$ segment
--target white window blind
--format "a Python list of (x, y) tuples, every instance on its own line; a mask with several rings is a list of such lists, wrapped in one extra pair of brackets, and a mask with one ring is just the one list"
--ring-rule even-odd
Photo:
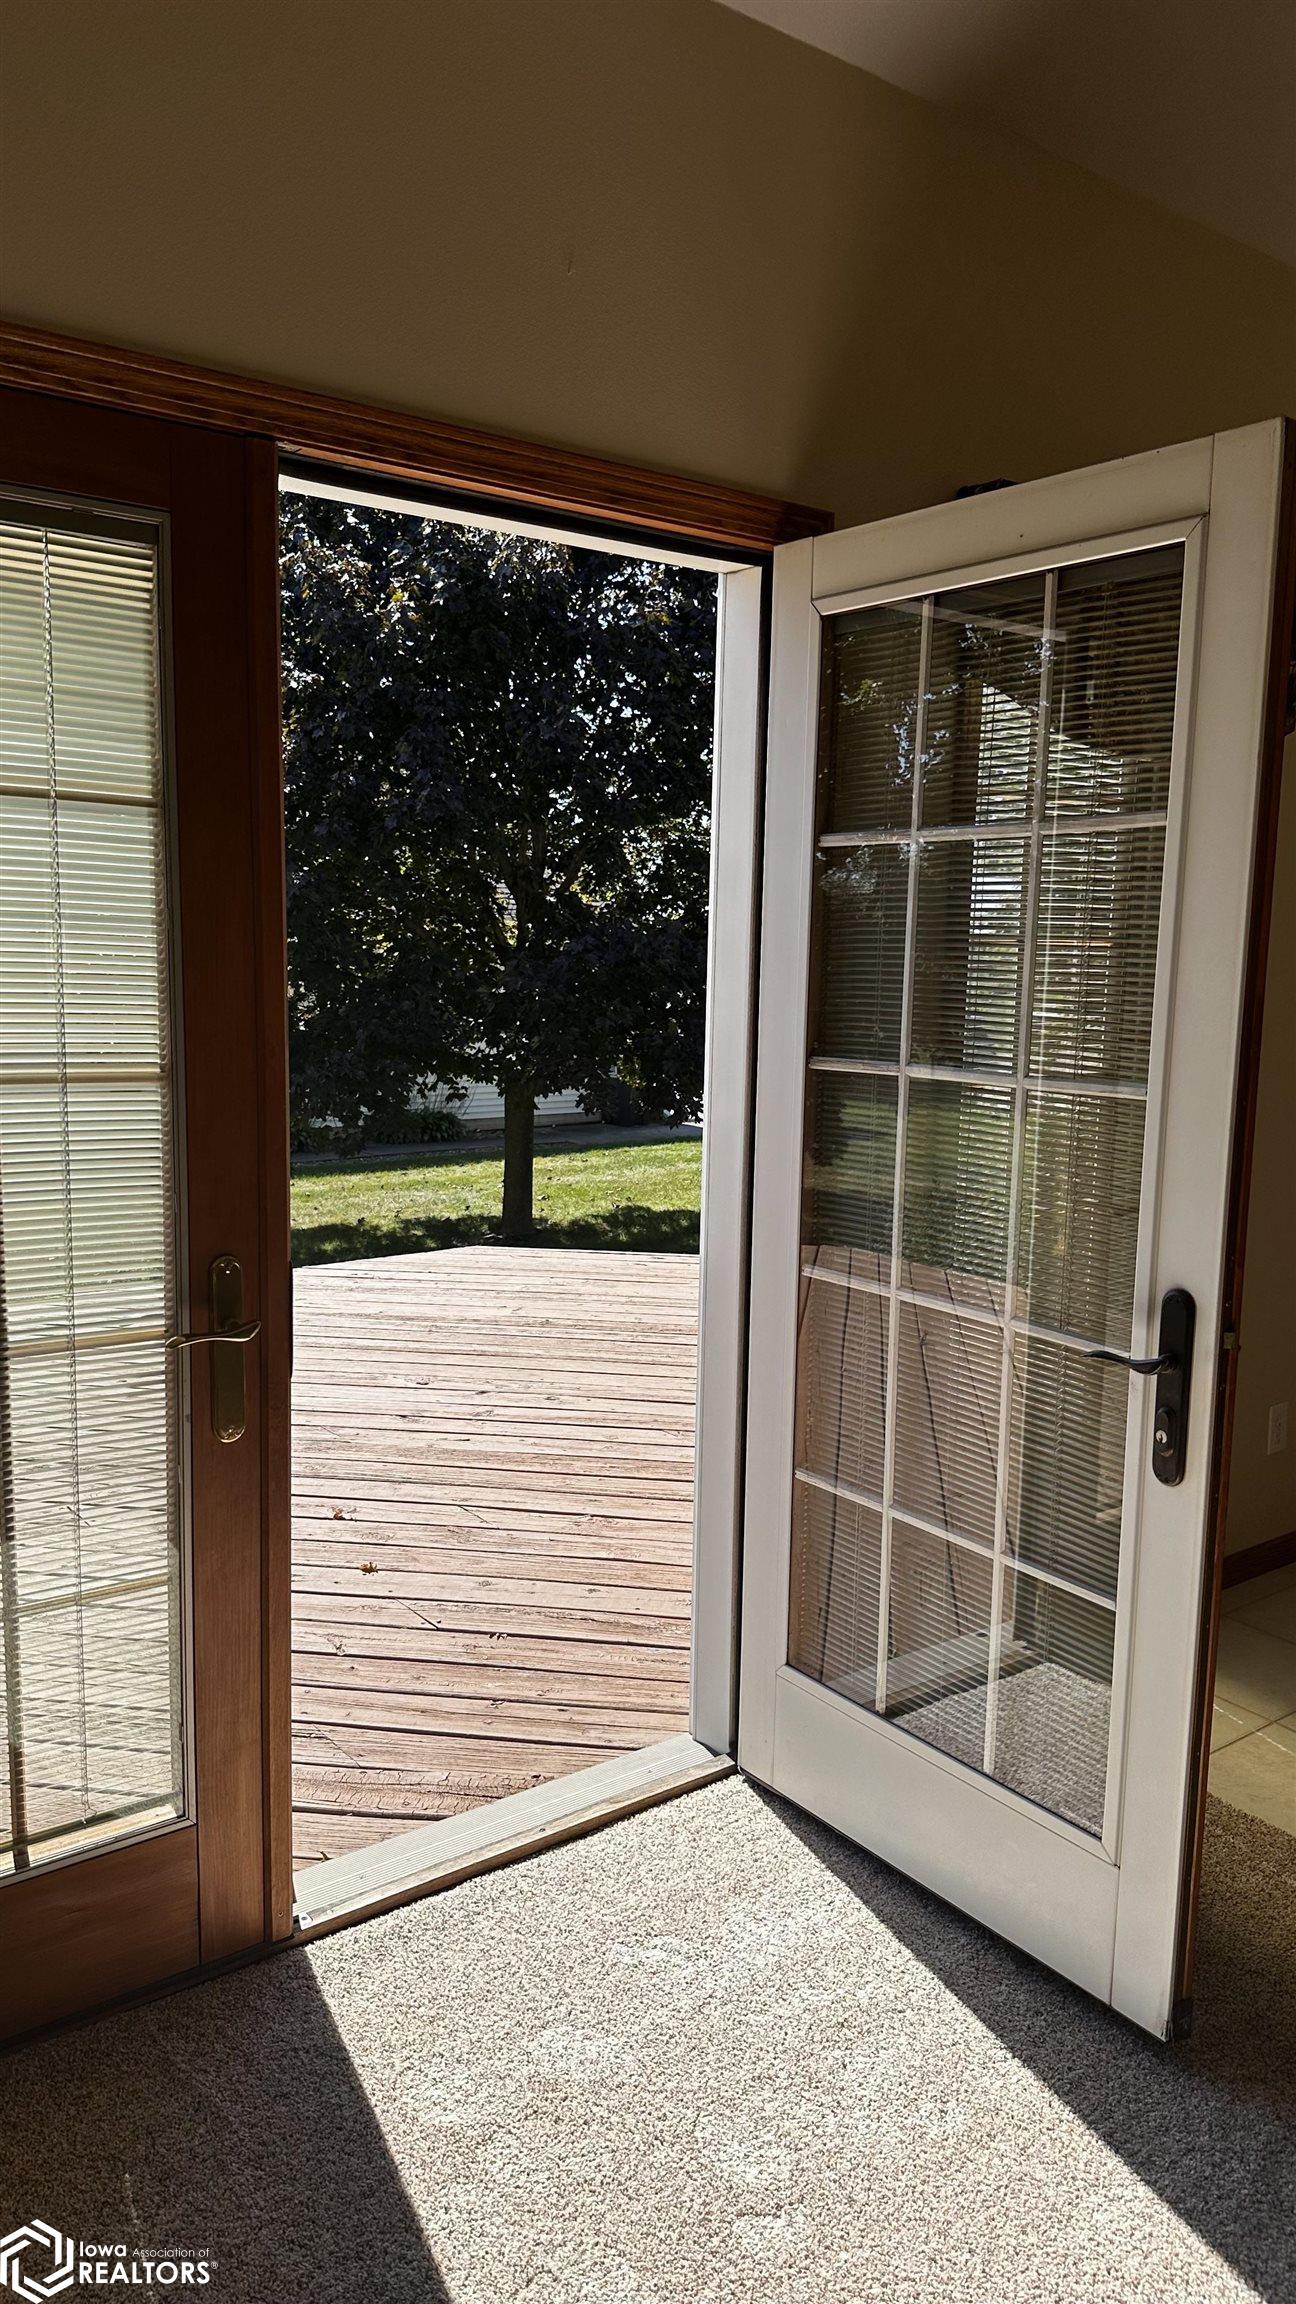
[(178, 1380), (165, 1338), (176, 1328), (176, 1252), (165, 813), (159, 671), (158, 536), (151, 526), (63, 519), (0, 506), (0, 1438), (4, 1456), (0, 1515), (0, 1874), (15, 1872), (184, 1813)]

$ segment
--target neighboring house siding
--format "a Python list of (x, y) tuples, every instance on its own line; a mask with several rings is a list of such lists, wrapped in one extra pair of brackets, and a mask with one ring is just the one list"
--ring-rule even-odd
[[(431, 1109), (449, 1107), (465, 1127), (476, 1129), (502, 1128), (504, 1113), (503, 1098), (495, 1088), (484, 1084), (470, 1084), (462, 1101), (452, 1099), (447, 1091), (438, 1087), (416, 1103)], [(537, 1124), (541, 1126), (576, 1123), (589, 1118), (578, 1092), (570, 1090), (537, 1100), (536, 1109)]]

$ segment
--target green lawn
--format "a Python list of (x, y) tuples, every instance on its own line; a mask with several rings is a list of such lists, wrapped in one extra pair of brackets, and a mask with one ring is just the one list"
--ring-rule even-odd
[[(466, 1152), (452, 1161), (405, 1153), (382, 1160), (357, 1158), (294, 1176), (292, 1187), (293, 1261), (302, 1265), (499, 1241), (502, 1160)], [(535, 1167), (536, 1246), (694, 1252), (698, 1249), (702, 1143), (694, 1140), (568, 1150), (537, 1150)]]

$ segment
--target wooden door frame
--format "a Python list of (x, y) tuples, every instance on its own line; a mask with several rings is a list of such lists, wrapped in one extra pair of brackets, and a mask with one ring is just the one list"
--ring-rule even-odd
[[(260, 1851), (254, 1916), (248, 1867), (240, 1902), (214, 1918), (199, 1947), (199, 1967), (292, 1938), (290, 1367), (291, 1301), (283, 788), (279, 681), (278, 477), (281, 461), (314, 462), (371, 479), (389, 478), (466, 509), (537, 519), (562, 515), (589, 536), (737, 558), (753, 572), (735, 582), (727, 702), (729, 770), (750, 790), (753, 842), (758, 831), (761, 733), (758, 697), (739, 711), (735, 695), (760, 665), (762, 577), (776, 544), (830, 528), (830, 514), (760, 494), (621, 463), (120, 347), (8, 323), (0, 326), (0, 383), (47, 399), (156, 418), (211, 437), (213, 455), (242, 453), (243, 479), (233, 516), (245, 522), (248, 653), (247, 738), (255, 775), (255, 929), (259, 1283), (259, 1434), (262, 1734), (257, 1764)], [(723, 1312), (712, 1314), (708, 1352), (739, 1362), (718, 1444), (699, 1465), (699, 1489), (738, 1508), (746, 1235), (746, 1147), (711, 1184), (711, 1199), (732, 1198), (723, 1227)], [(731, 1748), (738, 1575), (736, 1535), (710, 1562), (694, 1700), (696, 1729), (715, 1749)], [(738, 999), (726, 978), (722, 1034), (713, 1026), (709, 1062), (720, 1066), (722, 1094), (735, 1111), (747, 1097), (747, 993), (753, 921), (744, 927), (746, 971)], [(755, 850), (732, 861), (755, 879)], [(253, 1755), (230, 1751), (230, 1766), (248, 1771)]]
[(273, 443), (279, 455), (407, 481), (431, 493), (493, 499), (516, 510), (561, 514), (604, 526), (623, 539), (638, 533), (668, 542), (767, 554), (778, 544), (831, 527), (831, 514), (759, 493), (615, 461), (294, 386), (196, 366), (150, 353), (5, 322), (0, 325), (0, 383), (235, 432)]

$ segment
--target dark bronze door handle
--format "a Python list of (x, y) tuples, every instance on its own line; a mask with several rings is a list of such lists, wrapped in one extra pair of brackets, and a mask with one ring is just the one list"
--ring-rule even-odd
[(1141, 1375), (1159, 1374), (1177, 1364), (1173, 1355), (1162, 1353), (1150, 1358), (1135, 1358), (1110, 1349), (1094, 1347), (1089, 1349), (1086, 1356), (1091, 1359), (1125, 1367), (1130, 1373)]
[(1156, 1478), (1165, 1485), (1179, 1485), (1185, 1476), (1189, 1397), (1195, 1326), (1195, 1300), (1187, 1290), (1169, 1289), (1162, 1302), (1157, 1356), (1139, 1359), (1105, 1348), (1090, 1348), (1087, 1357), (1126, 1368), (1132, 1374), (1157, 1376), (1154, 1405), (1152, 1467)]

